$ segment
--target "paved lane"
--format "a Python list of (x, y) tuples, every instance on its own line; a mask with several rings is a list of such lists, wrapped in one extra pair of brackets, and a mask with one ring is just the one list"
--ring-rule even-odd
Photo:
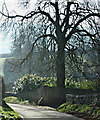
[(17, 113), (18, 111), (18, 114), (22, 116), (24, 120), (30, 120), (28, 119), (35, 120), (54, 120), (52, 119), (57, 120), (83, 120), (83, 119), (75, 117), (75, 116), (68, 114), (62, 113), (55, 111), (52, 109), (48, 107), (47, 108), (45, 107), (34, 106), (30, 106), (15, 104), (11, 104), (9, 103), (8, 105), (13, 108)]

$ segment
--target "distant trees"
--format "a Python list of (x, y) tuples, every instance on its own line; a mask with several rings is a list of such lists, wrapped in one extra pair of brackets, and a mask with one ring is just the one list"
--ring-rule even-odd
[[(19, 61), (26, 56), (28, 57), (27, 58), (26, 60), (25, 58), (24, 64), (22, 60), (23, 65), (20, 66), (24, 66), (22, 68), (22, 70), (26, 72), (24, 73), (32, 74), (30, 73), (35, 73), (41, 76), (51, 76), (53, 75), (54, 77), (55, 72), (54, 67), (55, 61), (54, 63), (55, 58), (54, 60), (55, 50), (53, 48), (51, 43), (48, 44), (50, 44), (49, 46), (52, 48), (48, 48), (48, 45), (47, 41), (49, 42), (49, 40), (43, 39), (37, 43), (34, 49), (31, 53), (31, 54), (27, 56), (27, 54), (29, 53), (32, 45), (32, 41), (36, 40), (35, 39), (35, 36), (39, 34), (38, 31), (36, 32), (35, 28), (37, 25), (33, 25), (31, 24), (32, 25), (25, 24), (27, 25), (19, 26), (20, 30), (20, 33), (18, 28), (18, 31), (19, 35), (13, 35), (14, 39), (12, 51), (12, 55), (16, 58), (20, 60)], [(41, 29), (41, 25), (38, 25), (38, 28)], [(34, 30), (34, 34), (32, 31), (30, 30)], [(41, 30), (41, 34), (42, 33), (42, 30)], [(53, 46), (55, 46), (54, 43)], [(24, 28), (24, 32), (23, 30)], [(22, 34), (23, 32), (23, 36)], [(15, 32), (16, 34), (16, 31)], [(20, 62), (19, 63), (20, 65)]]
[[(96, 4), (89, 1), (78, 2), (68, 2), (65, 0), (56, 2), (44, 1), (39, 0), (38, 2), (37, 0), (36, 8), (29, 12), (25, 15), (12, 15), (1, 12), (3, 19), (5, 19), (11, 23), (11, 21), (16, 20), (16, 25), (14, 21), (13, 23), (13, 27), (15, 30), (15, 38), (19, 36), (25, 37), (24, 36), (24, 34), (29, 33), (25, 36), (28, 37), (25, 39), (24, 37), (23, 41), (28, 40), (26, 41), (31, 40), (30, 51), (26, 51), (26, 57), (19, 63), (21, 64), (30, 56), (35, 47), (35, 45), (41, 46), (42, 40), (43, 42), (45, 38), (46, 46), (46, 48), (51, 49), (50, 45), (53, 43), (52, 47), (55, 49), (56, 53), (56, 66), (57, 86), (60, 87), (64, 87), (65, 85), (65, 54), (70, 56), (71, 60), (73, 60), (76, 64), (78, 60), (78, 56), (82, 56), (84, 55), (85, 47), (87, 44), (92, 48), (94, 48), (94, 46), (100, 46), (100, 40), (97, 38), (100, 38), (99, 30), (97, 24), (97, 19), (100, 18), (100, 14), (98, 10), (98, 6)], [(23, 31), (20, 32), (20, 27), (18, 26), (21, 26)], [(15, 39), (15, 41), (19, 41), (20, 43), (20, 39)], [(55, 47), (54, 43), (58, 47), (54, 48)], [(28, 27), (27, 31), (24, 29)], [(22, 41), (22, 47), (24, 43)], [(27, 3), (29, 2), (28, 0)], [(100, 83), (100, 78), (99, 81)]]

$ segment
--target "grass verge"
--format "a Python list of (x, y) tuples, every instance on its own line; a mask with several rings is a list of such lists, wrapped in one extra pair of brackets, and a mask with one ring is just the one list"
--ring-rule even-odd
[(63, 104), (57, 108), (57, 112), (58, 111), (66, 113), (72, 114), (81, 118), (84, 118), (86, 120), (100, 120), (100, 107), (98, 107), (94, 105), (85, 105), (77, 104), (65, 103)]
[(19, 105), (20, 102), (18, 98), (16, 97), (10, 96), (12, 97), (5, 97), (4, 100), (6, 103), (16, 103), (17, 104), (18, 103)]
[(16, 111), (15, 111), (6, 104), (4, 100), (3, 103), (3, 104), (4, 105), (0, 106), (0, 113), (4, 115), (4, 117), (2, 118), (0, 118), (0, 120), (10, 120), (11, 118), (15, 120), (20, 120), (20, 117)]
[(29, 103), (29, 100), (25, 100), (17, 99), (19, 98), (12, 96), (8, 96), (10, 97), (5, 97), (4, 100), (6, 103), (10, 103), (19, 104), (26, 105), (30, 105), (30, 104), (35, 106), (36, 105), (33, 101), (33, 103)]

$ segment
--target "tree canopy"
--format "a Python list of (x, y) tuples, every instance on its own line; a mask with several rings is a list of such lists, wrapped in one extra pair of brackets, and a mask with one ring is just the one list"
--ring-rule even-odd
[[(80, 51), (84, 51), (87, 45), (90, 47), (99, 46), (98, 48), (100, 48), (100, 33), (99, 24), (98, 22), (100, 18), (100, 13), (98, 5), (90, 0), (78, 1), (73, 2), (69, 2), (66, 0), (59, 0), (54, 2), (50, 1), (46, 1), (38, 0), (36, 4), (35, 8), (24, 15), (13, 15), (8, 12), (10, 11), (5, 12), (1, 11), (0, 12), (4, 21), (1, 26), (3, 25), (3, 29), (5, 26), (5, 28), (11, 26), (13, 29), (13, 33), (15, 33), (15, 37), (13, 34), (16, 42), (16, 40), (20, 43), (21, 39), (18, 41), (19, 35), (20, 37), (21, 35), (24, 42), (23, 36), (28, 32), (26, 40), (30, 39), (31, 41), (30, 51), (28, 51), (26, 55), (20, 63), (21, 64), (25, 61), (32, 52), (34, 49), (35, 45), (40, 43), (45, 39), (48, 48), (50, 49), (50, 43), (55, 44), (56, 44), (56, 47), (54, 48), (56, 52), (56, 66), (57, 86), (60, 87), (64, 87), (65, 85), (65, 55), (67, 52), (71, 57), (73, 53), (84, 54)], [(72, 60), (76, 58), (75, 54), (74, 55), (72, 59)], [(27, 4), (31, 1), (26, 1)], [(23, 43), (21, 43), (22, 47)], [(51, 46), (54, 47), (54, 46), (55, 45)], [(100, 51), (99, 54), (100, 56)]]

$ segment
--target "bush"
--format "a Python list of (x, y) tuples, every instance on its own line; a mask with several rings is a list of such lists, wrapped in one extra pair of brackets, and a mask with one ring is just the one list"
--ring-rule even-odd
[(73, 80), (73, 77), (72, 77), (67, 80), (66, 78), (65, 83), (65, 87), (68, 88), (73, 88), (86, 89), (91, 89), (96, 90), (98, 85), (97, 81), (98, 82), (99, 81), (93, 80), (95, 81), (85, 80), (81, 80), (83, 81), (78, 80), (78, 81)]
[(43, 83), (43, 82), (40, 78), (40, 77), (35, 74), (36, 75), (29, 74), (31, 75), (27, 74), (29, 75), (24, 75), (22, 78), (18, 79), (15, 83), (14, 91), (17, 92), (27, 91), (31, 91), (35, 90), (35, 89), (40, 87)]
[(15, 92), (19, 93), (17, 92), (29, 91), (33, 91), (38, 88), (44, 85), (46, 86), (53, 87), (51, 86), (56, 86), (56, 79), (55, 81), (53, 77), (49, 77), (45, 78), (47, 77), (43, 77), (37, 76), (35, 73), (34, 75), (32, 74), (28, 75), (30, 74), (26, 75), (25, 75), (21, 78), (17, 80), (16, 80), (14, 89), (14, 93)]
[(45, 79), (44, 85), (47, 86), (52, 87), (56, 87), (56, 81), (57, 79), (53, 77), (46, 77), (48, 78), (45, 77), (43, 77), (43, 80), (45, 78)]
[[(28, 73), (27, 75), (25, 75), (21, 78), (17, 80), (16, 80), (15, 84), (14, 91), (18, 93), (18, 92), (29, 91), (33, 91), (38, 88), (42, 86), (56, 87), (56, 81), (57, 79), (53, 77), (43, 77), (37, 76), (35, 73), (34, 75), (32, 74), (29, 75)], [(94, 91), (97, 87), (97, 81), (91, 81), (87, 80), (79, 81), (75, 82), (77, 81), (74, 81), (72, 76), (70, 76), (68, 80), (67, 78), (65, 81), (65, 87), (68, 88), (73, 88), (88, 89), (94, 89)]]

